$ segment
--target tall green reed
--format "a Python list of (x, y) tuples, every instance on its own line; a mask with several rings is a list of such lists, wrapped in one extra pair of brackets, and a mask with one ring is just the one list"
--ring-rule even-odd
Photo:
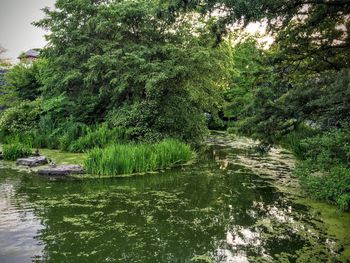
[(192, 153), (190, 146), (176, 140), (171, 139), (167, 139), (163, 141), (155, 144), (118, 144), (109, 146), (103, 149), (96, 148), (88, 152), (88, 156), (85, 162), (85, 168), (88, 173), (96, 175), (107, 176), (112, 176), (124, 174), (138, 173), (163, 169), (170, 166), (183, 163), (191, 159)]

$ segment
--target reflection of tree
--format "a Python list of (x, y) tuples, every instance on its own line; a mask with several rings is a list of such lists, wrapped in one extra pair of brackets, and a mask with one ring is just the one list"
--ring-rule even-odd
[[(40, 238), (45, 245), (47, 262), (187, 262), (195, 255), (202, 255), (210, 252), (217, 260), (269, 256), (283, 252), (293, 253), (307, 243), (307, 236), (301, 233), (296, 223), (309, 224), (304, 220), (307, 214), (296, 210), (292, 204), (265, 181), (233, 162), (227, 148), (223, 147), (216, 149), (216, 154), (212, 155), (213, 148), (209, 148), (207, 157), (194, 165), (159, 174), (114, 180), (80, 182), (76, 181), (63, 181), (51, 182), (41, 178), (23, 177), (17, 192), (18, 197), (26, 193), (27, 199), (35, 208), (34, 212), (46, 226), (40, 233)], [(219, 169), (220, 163), (223, 157), (228, 163), (225, 169)]]
[(0, 250), (0, 259), (1, 263), (5, 258), (5, 262), (25, 262), (32, 257), (37, 258), (41, 258), (41, 253), (43, 246), (34, 238), (43, 227), (40, 221), (33, 212), (32, 208), (32, 204), (27, 201), (28, 197), (25, 192), (18, 193), (18, 188), (21, 187), (23, 181), (20, 179), (20, 175), (16, 172), (0, 169)]

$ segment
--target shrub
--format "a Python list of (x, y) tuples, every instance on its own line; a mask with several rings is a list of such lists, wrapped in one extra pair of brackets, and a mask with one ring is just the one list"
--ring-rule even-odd
[(88, 157), (85, 162), (85, 167), (88, 173), (105, 176), (113, 176), (122, 174), (141, 173), (139, 172), (153, 171), (159, 169), (165, 168), (172, 165), (186, 162), (191, 158), (192, 154), (191, 148), (187, 145), (178, 141), (171, 139), (167, 139), (157, 144), (135, 144), (113, 145), (103, 149), (99, 149), (97, 148), (92, 150), (88, 153)]
[(300, 179), (302, 183), (313, 197), (317, 199), (326, 201), (330, 203), (337, 204), (341, 209), (345, 210), (350, 208), (350, 169), (340, 165), (334, 166), (328, 171), (320, 171), (316, 169), (313, 169), (314, 164), (305, 161), (300, 163), (295, 171), (295, 173)]
[(60, 129), (59, 128), (58, 133), (64, 134), (59, 137), (59, 146), (60, 150), (67, 151), (69, 151), (72, 144), (73, 144), (83, 136), (87, 134), (88, 130), (88, 128), (85, 124), (77, 122), (77, 123), (70, 121)]
[(31, 102), (25, 101), (14, 107), (8, 109), (1, 115), (0, 120), (0, 131), (1, 137), (16, 134), (28, 132), (36, 128), (38, 123), (40, 111), (40, 100), (36, 100)]
[(69, 146), (68, 145), (67, 149), (72, 152), (84, 152), (91, 149), (96, 148), (102, 148), (108, 145), (112, 144), (121, 143), (125, 141), (127, 136), (125, 129), (119, 128), (110, 129), (106, 124), (104, 124), (100, 126), (95, 130), (89, 129), (86, 134), (86, 135), (81, 137)]
[(25, 145), (18, 143), (13, 143), (15, 144), (5, 145), (3, 147), (3, 156), (5, 160), (9, 160), (13, 161), (19, 158), (26, 157), (32, 154), (31, 148)]
[(25, 64), (21, 63), (14, 66), (6, 75), (6, 83), (11, 89), (15, 90), (19, 98), (23, 100), (34, 100), (40, 96), (40, 89), (41, 85), (40, 80), (41, 69), (45, 66), (45, 61), (41, 60), (38, 60), (30, 64)]
[(300, 143), (304, 150), (304, 159), (311, 159), (317, 164), (322, 166), (322, 169), (328, 169), (337, 164), (341, 164), (350, 165), (350, 132), (349, 128), (344, 127), (337, 129), (331, 130), (314, 137), (303, 140)]
[(336, 204), (343, 209), (350, 209), (350, 135), (349, 128), (343, 126), (342, 128), (331, 130), (310, 138), (299, 141), (302, 159), (299, 163), (294, 173), (300, 178), (302, 183), (310, 194), (316, 198), (325, 201)]
[(286, 148), (290, 150), (294, 153), (296, 157), (301, 159), (305, 158), (305, 154), (307, 150), (308, 147), (302, 142), (305, 140), (309, 140), (317, 135), (319, 132), (318, 130), (310, 127), (306, 125), (299, 125), (297, 129), (283, 136), (279, 142), (279, 144)]

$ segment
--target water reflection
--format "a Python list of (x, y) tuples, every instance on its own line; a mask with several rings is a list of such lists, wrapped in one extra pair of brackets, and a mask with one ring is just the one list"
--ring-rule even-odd
[(41, 259), (43, 247), (36, 238), (37, 234), (43, 227), (40, 220), (36, 216), (31, 206), (27, 201), (27, 195), (17, 195), (18, 183), (20, 182), (16, 180), (7, 179), (8, 171), (1, 171), (0, 198), (0, 262), (4, 263), (9, 262), (13, 263), (20, 262), (25, 262), (31, 259), (34, 261)]
[[(0, 262), (25, 262), (37, 260), (48, 262), (189, 262), (194, 258), (210, 259), (216, 262), (280, 262), (282, 258), (293, 262), (299, 257), (310, 252), (313, 245), (325, 243), (327, 238), (304, 206), (297, 205), (274, 187), (268, 179), (263, 179), (246, 166), (239, 163), (239, 157), (248, 141), (238, 142), (236, 147), (234, 143), (218, 136), (208, 148), (205, 155), (194, 165), (158, 174), (124, 179), (80, 182), (64, 181), (51, 182), (45, 179), (11, 172), (0, 171), (1, 202), (0, 233), (1, 237), (0, 250)], [(330, 257), (326, 245), (322, 245), (318, 248), (324, 252), (320, 262)], [(13, 254), (8, 246), (16, 247)]]

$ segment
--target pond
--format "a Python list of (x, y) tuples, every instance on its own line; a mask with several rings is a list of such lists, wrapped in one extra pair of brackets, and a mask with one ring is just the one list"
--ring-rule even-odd
[[(276, 175), (281, 178), (286, 178), (291, 168), (287, 162), (283, 163), (273, 158), (249, 154), (250, 141), (242, 138), (232, 139), (227, 135), (219, 133), (211, 136), (205, 148), (194, 164), (155, 174), (115, 179), (82, 181), (65, 179), (61, 180), (51, 180), (26, 173), (4, 169), (0, 169), (0, 263), (33, 262), (200, 262), (347, 262), (345, 258), (339, 256), (346, 247), (333, 236), (327, 233), (322, 217), (308, 206), (295, 200), (300, 198), (283, 191), (276, 184)], [(292, 159), (288, 153), (279, 152), (280, 157), (284, 153), (283, 159)]]

